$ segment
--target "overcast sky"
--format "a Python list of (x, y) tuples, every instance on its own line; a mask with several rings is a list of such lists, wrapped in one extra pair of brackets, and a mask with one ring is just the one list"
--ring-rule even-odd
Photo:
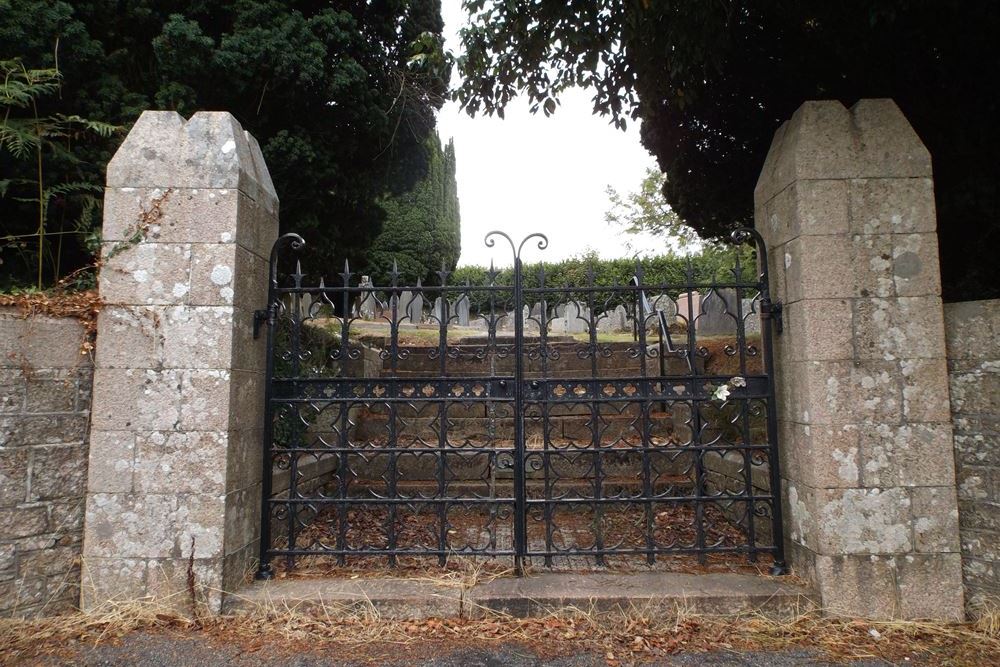
[[(496, 228), (518, 239), (532, 232), (544, 232), (551, 242), (547, 250), (525, 250), (524, 261), (565, 259), (591, 248), (608, 258), (627, 256), (626, 239), (642, 247), (643, 241), (624, 235), (603, 220), (610, 205), (605, 190), (609, 184), (624, 194), (638, 189), (647, 167), (655, 167), (655, 161), (640, 144), (638, 125), (631, 125), (625, 133), (608, 124), (608, 119), (593, 115), (589, 91), (575, 90), (562, 96), (561, 105), (553, 117), (529, 114), (527, 100), (519, 100), (505, 111), (505, 119), (482, 116), (471, 118), (449, 102), (439, 114), (438, 125), (443, 142), (454, 137), (457, 159), (457, 176), (461, 213), (462, 252), (459, 264), (488, 264), (493, 256), (498, 266), (511, 264), (510, 251), (503, 253), (499, 245), (491, 250), (483, 245), (484, 234)], [(459, 0), (442, 0), (447, 47), (457, 54), (460, 50), (457, 33), (467, 20)]]

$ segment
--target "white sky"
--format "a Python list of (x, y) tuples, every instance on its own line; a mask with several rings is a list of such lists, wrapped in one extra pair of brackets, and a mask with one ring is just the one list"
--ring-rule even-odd
[[(561, 96), (561, 105), (552, 117), (529, 114), (527, 100), (519, 100), (505, 109), (505, 119), (483, 116), (471, 118), (450, 101), (439, 113), (438, 128), (444, 142), (453, 136), (456, 150), (458, 191), (461, 209), (462, 252), (459, 265), (488, 264), (493, 257), (498, 267), (511, 264), (510, 249), (498, 245), (490, 250), (483, 243), (484, 235), (495, 228), (506, 232), (517, 240), (532, 232), (546, 233), (551, 244), (542, 252), (533, 245), (525, 246), (524, 261), (561, 260), (593, 248), (606, 258), (629, 256), (625, 241), (642, 248), (643, 240), (626, 235), (606, 223), (603, 216), (610, 206), (605, 190), (609, 184), (623, 194), (638, 190), (647, 167), (655, 167), (655, 161), (640, 144), (638, 125), (631, 124), (625, 133), (608, 124), (608, 118), (592, 115), (591, 93), (577, 89)], [(459, 0), (442, 0), (447, 48), (459, 54), (458, 30), (468, 20)]]

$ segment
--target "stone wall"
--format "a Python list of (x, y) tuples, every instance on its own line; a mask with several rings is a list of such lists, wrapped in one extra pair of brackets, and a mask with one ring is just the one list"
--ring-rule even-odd
[(86, 479), (92, 372), (90, 357), (80, 354), (85, 332), (78, 320), (37, 316), (26, 318), (13, 309), (0, 309), (0, 616), (29, 616), (58, 614), (75, 608), (78, 602)]
[(944, 307), (958, 487), (960, 536), (967, 607), (972, 614), (986, 602), (1000, 603), (1000, 299), (948, 304)]

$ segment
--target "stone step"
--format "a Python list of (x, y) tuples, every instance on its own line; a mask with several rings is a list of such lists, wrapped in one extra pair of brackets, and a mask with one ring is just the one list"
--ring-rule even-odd
[(723, 615), (761, 614), (774, 619), (789, 619), (818, 606), (813, 592), (793, 579), (749, 574), (723, 573), (636, 572), (630, 573), (591, 572), (547, 572), (520, 577), (505, 577), (469, 586), (445, 579), (433, 580), (434, 568), (429, 568), (424, 579), (383, 576), (347, 578), (286, 578), (252, 583), (225, 597), (226, 612), (237, 614), (258, 613), (274, 609), (294, 609), (302, 613), (337, 614), (377, 612), (382, 618), (409, 619), (461, 617), (481, 618), (496, 614), (525, 618), (545, 616), (562, 609), (598, 612), (655, 613), (679, 616), (700, 614)]

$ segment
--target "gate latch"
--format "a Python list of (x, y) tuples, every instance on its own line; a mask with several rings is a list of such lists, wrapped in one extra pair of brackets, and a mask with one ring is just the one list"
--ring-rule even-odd
[(772, 302), (769, 300), (761, 301), (761, 314), (763, 319), (770, 319), (774, 321), (775, 329), (777, 334), (783, 333), (783, 306), (781, 302)]

